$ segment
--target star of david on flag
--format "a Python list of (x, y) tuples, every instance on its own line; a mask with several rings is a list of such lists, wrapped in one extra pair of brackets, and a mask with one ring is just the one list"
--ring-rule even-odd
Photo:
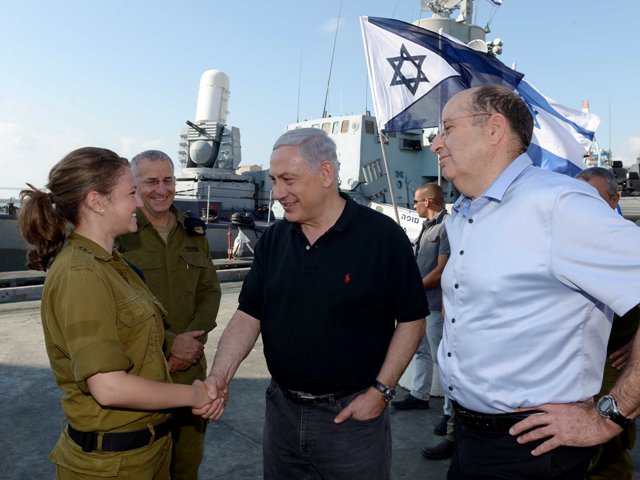
[(467, 88), (489, 84), (496, 84), (514, 89), (520, 81), (523, 75), (509, 68), (492, 56), (478, 57), (477, 52), (463, 45), (424, 29), (398, 20), (370, 17), (360, 17), (369, 74), (379, 127), (386, 131), (402, 131), (437, 126), (443, 106), (450, 97)]
[(535, 165), (572, 176), (584, 167), (583, 158), (593, 138), (600, 119), (595, 115), (571, 110), (544, 96), (529, 83), (523, 80), (524, 75), (506, 66), (493, 56), (473, 50), (455, 38), (437, 34), (414, 25), (391, 19), (360, 16), (369, 76), (379, 128), (387, 132), (437, 127), (442, 109), (451, 97), (465, 89), (489, 84), (500, 85), (517, 91), (527, 103), (534, 117), (533, 140), (528, 152)]

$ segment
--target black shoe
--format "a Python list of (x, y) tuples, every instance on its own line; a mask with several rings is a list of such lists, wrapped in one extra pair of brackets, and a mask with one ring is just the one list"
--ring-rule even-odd
[(404, 410), (417, 409), (429, 409), (429, 401), (421, 400), (415, 397), (409, 393), (404, 397), (402, 399), (391, 402), (391, 405), (398, 409)]
[(441, 436), (445, 436), (447, 433), (447, 424), (451, 416), (447, 415), (443, 415), (436, 425), (435, 426), (433, 430), (434, 433)]
[(444, 440), (436, 445), (430, 447), (426, 447), (422, 449), (422, 456), (427, 459), (433, 460), (437, 460), (446, 459), (452, 457), (454, 452), (454, 443), (448, 440)]

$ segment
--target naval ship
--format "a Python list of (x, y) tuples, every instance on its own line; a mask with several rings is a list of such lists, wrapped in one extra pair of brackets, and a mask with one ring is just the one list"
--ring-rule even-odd
[[(270, 200), (270, 181), (266, 170), (258, 169), (240, 172), (241, 152), (240, 129), (227, 124), (227, 111), (230, 93), (229, 77), (220, 70), (207, 70), (201, 77), (194, 121), (187, 121), (179, 137), (178, 160), (182, 169), (176, 173), (176, 203), (179, 208), (201, 217), (206, 223), (212, 258), (220, 259), (252, 255), (252, 245), (273, 220), (282, 217), (282, 209)], [(362, 114), (334, 116), (296, 122), (286, 126), (285, 130), (306, 127), (322, 128), (336, 142), (340, 164), (339, 181), (341, 190), (359, 203), (370, 206), (398, 220), (412, 240), (418, 236), (421, 221), (413, 209), (413, 194), (417, 187), (430, 181), (442, 184), (447, 204), (453, 203), (459, 194), (441, 175), (437, 156), (428, 149), (437, 132), (433, 128), (379, 135), (376, 118), (367, 111)], [(456, 38), (470, 47), (488, 54), (498, 55), (502, 48), (502, 40), (487, 41), (488, 28), (472, 24), (474, 0), (422, 0), (422, 8), (431, 11), (432, 16), (413, 22), (418, 26)], [(18, 233), (15, 215), (0, 214), (0, 271), (23, 270), (26, 245)], [(622, 182), (626, 193), (621, 200), (622, 213), (631, 220), (640, 220), (640, 197), (631, 189), (637, 182)], [(383, 161), (382, 148), (383, 144), (388, 158), (388, 172)], [(621, 166), (612, 161), (612, 168)], [(630, 175), (636, 181), (637, 173)]]

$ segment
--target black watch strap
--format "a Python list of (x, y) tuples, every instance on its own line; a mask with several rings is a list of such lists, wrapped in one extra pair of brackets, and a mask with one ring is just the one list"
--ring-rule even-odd
[(633, 422), (633, 420), (623, 416), (623, 415), (617, 412), (611, 412), (608, 417), (611, 420), (623, 428), (626, 428), (630, 426)]
[(394, 398), (395, 394), (395, 389), (383, 384), (380, 382), (376, 380), (373, 384), (372, 386), (377, 390), (383, 394), (384, 398), (387, 403), (391, 401)]
[(621, 414), (618, 408), (617, 401), (612, 395), (608, 394), (609, 395), (604, 395), (597, 401), (597, 408), (598, 412), (601, 416), (609, 419), (621, 427), (626, 428), (633, 424), (634, 420), (626, 417)]

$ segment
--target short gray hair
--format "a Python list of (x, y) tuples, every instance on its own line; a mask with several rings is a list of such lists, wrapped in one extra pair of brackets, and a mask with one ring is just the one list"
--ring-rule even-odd
[(334, 141), (329, 137), (325, 131), (317, 128), (300, 128), (290, 130), (286, 132), (277, 139), (272, 150), (275, 150), (282, 146), (298, 146), (300, 154), (307, 162), (314, 171), (317, 171), (323, 161), (330, 161), (334, 166), (336, 177), (337, 180), (340, 165), (337, 159), (336, 145)]
[(605, 179), (607, 183), (607, 192), (609, 196), (615, 195), (618, 191), (618, 185), (617, 180), (614, 174), (610, 171), (602, 167), (591, 167), (581, 171), (577, 174), (575, 178), (588, 182), (591, 178), (598, 177)]
[(174, 167), (173, 162), (169, 156), (165, 153), (161, 151), (157, 150), (147, 150), (140, 153), (133, 157), (130, 161), (130, 167), (134, 178), (137, 178), (138, 172), (138, 163), (143, 160), (156, 161), (167, 161), (171, 166), (174, 172)]

